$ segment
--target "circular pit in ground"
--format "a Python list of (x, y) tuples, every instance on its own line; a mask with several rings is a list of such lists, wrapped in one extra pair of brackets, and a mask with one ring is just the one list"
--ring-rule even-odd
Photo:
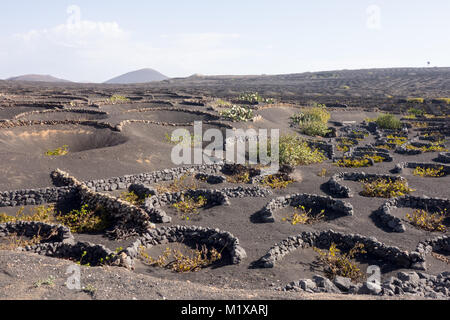
[(55, 126), (36, 126), (20, 127), (0, 130), (0, 152), (17, 153), (32, 155), (44, 155), (49, 151), (66, 146), (70, 153), (110, 147), (123, 144), (129, 139), (120, 133), (104, 128), (96, 128), (88, 126), (60, 125)]

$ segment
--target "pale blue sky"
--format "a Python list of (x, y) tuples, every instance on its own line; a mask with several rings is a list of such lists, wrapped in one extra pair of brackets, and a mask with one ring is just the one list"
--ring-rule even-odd
[(450, 66), (450, 0), (415, 1), (397, 0), (344, 0), (340, 1), (322, 0), (313, 1), (287, 0), (269, 1), (265, 0), (189, 1), (139, 1), (135, 0), (117, 1), (15, 0), (1, 3), (0, 15), (0, 79), (27, 73), (49, 74), (70, 80), (100, 82), (129, 71), (147, 67), (153, 68), (171, 77), (188, 76), (194, 73), (207, 74), (273, 74), (315, 71), (380, 67), (424, 67), (429, 60), (435, 66)]

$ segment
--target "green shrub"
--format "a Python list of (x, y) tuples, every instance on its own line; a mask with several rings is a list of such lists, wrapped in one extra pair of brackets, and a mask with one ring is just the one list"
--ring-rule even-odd
[(131, 204), (136, 206), (140, 206), (144, 204), (145, 200), (146, 199), (141, 198), (133, 192), (122, 192), (119, 198), (122, 200), (129, 202)]
[(433, 143), (428, 146), (423, 146), (419, 147), (412, 145), (407, 145), (406, 148), (408, 150), (418, 150), (422, 152), (440, 152), (449, 151), (444, 146), (440, 145), (437, 143)]
[(196, 198), (188, 196), (187, 195), (184, 199), (172, 205), (178, 212), (181, 216), (181, 219), (186, 220), (190, 220), (190, 215), (194, 214), (194, 215), (198, 214), (198, 209), (203, 207), (207, 205), (207, 199), (203, 196), (199, 196)]
[(311, 122), (305, 122), (299, 125), (300, 131), (304, 134), (310, 136), (326, 136), (332, 130), (329, 130), (327, 125), (321, 122), (315, 121)]
[(170, 269), (175, 272), (181, 273), (186, 272), (196, 272), (211, 265), (222, 258), (221, 252), (214, 248), (208, 249), (204, 244), (201, 249), (191, 249), (189, 253), (187, 254), (182, 253), (180, 249), (174, 249), (166, 248), (162, 255), (155, 259), (150, 256), (145, 252), (145, 249), (142, 245), (139, 249), (139, 255), (146, 265), (157, 266), (163, 268)]
[(216, 100), (216, 105), (220, 107), (230, 107), (233, 105), (230, 102), (219, 98), (220, 99)]
[(401, 121), (391, 114), (385, 114), (387, 115), (382, 115), (377, 118), (376, 122), (380, 128), (384, 129), (388, 129), (397, 130), (402, 128), (402, 124)]
[(325, 158), (324, 154), (317, 149), (313, 149), (309, 147), (308, 143), (295, 134), (289, 135), (280, 136), (279, 145), (279, 161), (281, 165), (290, 165), (294, 166), (299, 165), (306, 165), (314, 163), (319, 163), (324, 162)]
[(180, 136), (176, 138), (171, 136), (169, 133), (165, 133), (165, 139), (167, 143), (174, 144), (179, 144), (194, 147), (196, 143), (200, 142), (201, 143), (202, 141), (202, 137), (198, 135), (186, 133), (184, 136)]
[(124, 96), (119, 95), (115, 94), (109, 98), (108, 101), (108, 102), (113, 103), (125, 103), (130, 101), (130, 99)]
[(64, 146), (57, 148), (53, 150), (48, 150), (46, 153), (47, 156), (60, 156), (67, 155), (69, 151), (68, 149), (68, 145), (64, 145)]
[(360, 194), (367, 197), (374, 197), (389, 198), (403, 196), (415, 190), (408, 187), (407, 182), (403, 180), (397, 180), (385, 179), (382, 178), (371, 181), (363, 181), (363, 190)]
[(367, 159), (349, 159), (344, 157), (343, 159), (337, 161), (335, 164), (336, 165), (340, 167), (355, 168), (366, 167), (370, 166), (370, 161)]
[(415, 168), (415, 169), (413, 172), (414, 175), (424, 177), (441, 177), (445, 175), (445, 172), (443, 171), (444, 167), (442, 166), (439, 167), (435, 169), (436, 168), (423, 168), (419, 166)]
[(313, 213), (311, 208), (308, 210), (302, 205), (295, 207), (293, 215), (289, 217), (282, 218), (282, 221), (286, 221), (291, 223), (293, 225), (301, 224), (306, 225), (308, 225), (320, 222), (324, 220), (325, 220), (325, 210), (322, 210), (318, 213)]
[(321, 106), (307, 108), (298, 113), (293, 115), (291, 119), (295, 124), (299, 124), (303, 122), (312, 122), (319, 121), (317, 122), (327, 123), (329, 120), (331, 116), (324, 106), (320, 105)]
[(447, 210), (445, 209), (441, 211), (435, 213), (431, 213), (425, 210), (421, 209), (417, 209), (411, 214), (407, 214), (406, 217), (410, 222), (411, 224), (424, 230), (434, 232), (432, 231), (444, 232), (444, 234), (447, 230), (446, 226), (443, 223), (447, 216)]
[(312, 249), (320, 255), (317, 259), (318, 263), (322, 265), (326, 274), (328, 278), (333, 280), (336, 276), (340, 276), (348, 278), (355, 282), (361, 281), (365, 278), (364, 274), (356, 264), (352, 260), (355, 256), (360, 255), (367, 253), (362, 243), (357, 243), (349, 252), (345, 253), (341, 253), (341, 250), (338, 249), (335, 243), (332, 243), (328, 251), (323, 251), (315, 247)]
[(71, 231), (77, 233), (96, 232), (103, 231), (110, 226), (110, 222), (109, 217), (107, 213), (103, 208), (99, 206), (95, 210), (91, 210), (87, 204), (85, 204), (78, 210), (73, 210), (67, 214), (60, 214), (55, 218), (58, 222), (70, 228)]
[(408, 113), (411, 115), (418, 116), (423, 116), (424, 114), (424, 110), (423, 110), (416, 108), (413, 107), (413, 108), (408, 109)]
[(291, 121), (295, 124), (299, 126), (301, 133), (312, 136), (324, 136), (330, 132), (328, 128), (327, 124), (331, 116), (324, 106), (313, 107), (307, 108), (296, 114), (291, 117)]
[(253, 119), (254, 115), (253, 111), (251, 109), (239, 106), (233, 105), (232, 107), (225, 110), (219, 112), (221, 116), (231, 121), (236, 122), (241, 122), (241, 121), (245, 122), (249, 120)]
[(392, 135), (388, 135), (387, 138), (387, 143), (390, 144), (394, 144), (398, 146), (400, 146), (406, 143), (407, 141), (407, 137), (398, 136)]
[(272, 189), (283, 189), (287, 187), (290, 184), (294, 182), (295, 181), (291, 179), (290, 180), (288, 176), (276, 175), (267, 175), (260, 183), (264, 186), (269, 187)]
[(275, 102), (274, 99), (270, 98), (264, 98), (257, 92), (250, 92), (246, 93), (242, 93), (239, 97), (238, 100), (250, 103), (261, 103), (259, 102), (272, 104)]

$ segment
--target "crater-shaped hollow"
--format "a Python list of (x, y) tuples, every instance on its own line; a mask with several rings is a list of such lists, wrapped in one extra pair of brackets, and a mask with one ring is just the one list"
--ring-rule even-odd
[(102, 112), (91, 111), (87, 112), (77, 111), (46, 111), (44, 112), (32, 113), (21, 116), (19, 119), (28, 120), (50, 121), (54, 120), (55, 121), (73, 120), (77, 121), (94, 120), (100, 120), (105, 119), (108, 117), (106, 113)]
[(124, 143), (129, 139), (120, 133), (104, 128), (97, 128), (86, 126), (67, 126), (38, 126), (22, 127), (0, 130), (0, 152), (8, 152), (28, 154), (39, 154), (44, 155), (48, 151), (55, 150), (66, 145), (69, 153), (78, 152), (115, 146)]

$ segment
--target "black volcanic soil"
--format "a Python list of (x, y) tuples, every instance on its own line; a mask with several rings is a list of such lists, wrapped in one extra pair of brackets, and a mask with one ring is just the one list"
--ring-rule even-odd
[[(66, 84), (37, 84), (0, 82), (0, 118), (10, 119), (19, 113), (44, 109), (33, 107), (20, 107), (27, 101), (47, 101), (49, 105), (58, 103), (67, 108), (74, 108), (73, 100), (81, 101), (79, 107), (108, 113), (103, 117), (82, 117), (77, 113), (63, 112), (33, 114), (23, 118), (31, 120), (91, 120), (115, 126), (125, 120), (150, 120), (184, 125), (168, 126), (138, 122), (124, 124), (121, 133), (111, 129), (85, 125), (37, 125), (0, 129), (0, 191), (52, 186), (49, 173), (57, 168), (67, 171), (82, 181), (140, 173), (174, 167), (169, 158), (173, 145), (166, 140), (175, 128), (193, 129), (186, 124), (196, 120), (211, 120), (206, 116), (180, 111), (156, 111), (136, 112), (142, 108), (170, 107), (213, 112), (207, 103), (217, 97), (236, 97), (240, 92), (254, 90), (266, 95), (270, 93), (283, 102), (254, 111), (260, 117), (254, 122), (228, 124), (238, 128), (280, 128), (282, 133), (298, 132), (289, 126), (289, 117), (310, 100), (322, 103), (337, 102), (349, 104), (349, 108), (331, 108), (332, 121), (355, 121), (359, 123), (366, 118), (376, 117), (378, 109), (385, 110), (397, 106), (397, 111), (404, 110), (409, 105), (396, 100), (410, 96), (422, 95), (427, 99), (450, 96), (449, 69), (441, 68), (433, 73), (431, 69), (379, 70), (322, 73), (285, 76), (237, 78), (234, 82), (226, 78), (192, 78), (188, 80), (174, 80), (146, 85), (114, 86)], [(98, 290), (94, 297), (100, 299), (159, 299), (163, 297), (176, 299), (231, 298), (292, 299), (334, 297), (277, 292), (272, 289), (322, 272), (312, 266), (317, 254), (310, 249), (298, 250), (286, 256), (271, 269), (254, 269), (250, 266), (279, 241), (304, 231), (329, 230), (373, 236), (384, 243), (412, 251), (419, 242), (442, 234), (423, 231), (408, 225), (405, 233), (393, 233), (382, 230), (371, 220), (371, 215), (386, 199), (359, 196), (362, 185), (357, 182), (343, 182), (355, 191), (355, 197), (343, 200), (353, 204), (355, 214), (351, 217), (340, 217), (310, 225), (292, 225), (278, 218), (286, 211), (280, 211), (274, 223), (255, 223), (252, 216), (274, 197), (295, 193), (328, 195), (324, 185), (331, 175), (340, 171), (353, 171), (386, 174), (400, 161), (430, 162), (437, 156), (435, 152), (414, 156), (404, 156), (390, 152), (395, 161), (358, 169), (337, 167), (328, 160), (321, 164), (297, 167), (294, 175), (298, 181), (266, 198), (231, 199), (231, 205), (227, 207), (218, 206), (200, 210), (199, 216), (189, 221), (181, 219), (173, 207), (164, 208), (173, 219), (171, 224), (194, 225), (216, 228), (230, 232), (238, 238), (249, 257), (239, 265), (219, 265), (193, 273), (180, 274), (138, 263), (134, 272), (113, 268), (82, 268)], [(65, 290), (61, 276), (62, 270), (71, 262), (26, 254), (0, 252), (0, 296), (7, 298), (65, 298), (84, 299), (93, 297), (84, 293)], [(415, 190), (412, 194), (434, 197), (449, 197), (450, 176), (434, 179), (414, 176), (407, 168), (402, 174)], [(122, 241), (113, 241), (100, 234), (75, 234), (77, 240), (102, 244), (113, 250), (131, 244), (134, 238)], [(58, 276), (57, 289), (41, 288), (30, 289), (35, 281), (46, 278), (53, 273)], [(100, 102), (114, 94), (135, 98), (139, 102), (113, 105)], [(363, 269), (369, 264), (376, 263), (382, 265), (383, 279), (401, 271), (379, 261), (359, 261)], [(436, 274), (449, 269), (448, 265), (430, 256), (428, 273)], [(62, 156), (46, 156), (45, 152), (68, 144), (69, 154)], [(207, 106), (187, 106), (182, 103), (187, 98), (204, 99)], [(423, 107), (437, 111), (448, 110), (447, 106), (427, 101)], [(200, 187), (219, 189), (232, 184), (212, 185), (199, 183)], [(13, 215), (19, 208), (1, 208), (0, 212)], [(209, 123), (203, 129), (216, 128), (224, 132), (225, 128)], [(149, 253), (157, 255), (164, 247), (160, 246)], [(359, 144), (373, 143), (371, 135)], [(322, 169), (328, 170), (325, 177), (317, 176)], [(341, 90), (342, 85), (350, 85), (350, 90)], [(18, 289), (11, 293), (12, 286)]]

